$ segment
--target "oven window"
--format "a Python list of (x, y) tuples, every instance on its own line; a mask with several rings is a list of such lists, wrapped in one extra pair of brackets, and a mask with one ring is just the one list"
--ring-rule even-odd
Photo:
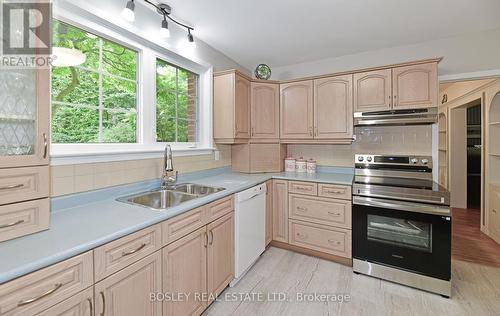
[(368, 240), (382, 243), (395, 245), (401, 247), (415, 249), (427, 252), (432, 252), (432, 225), (428, 223), (412, 220), (374, 215), (369, 214), (367, 220), (367, 234)]

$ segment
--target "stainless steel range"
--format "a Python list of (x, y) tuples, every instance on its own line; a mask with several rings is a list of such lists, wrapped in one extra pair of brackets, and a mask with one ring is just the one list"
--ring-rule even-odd
[(432, 158), (427, 156), (363, 155), (355, 155), (355, 177), (353, 187), (353, 271), (422, 289), (449, 297), (451, 290), (451, 214), (449, 205), (450, 193), (432, 180)]

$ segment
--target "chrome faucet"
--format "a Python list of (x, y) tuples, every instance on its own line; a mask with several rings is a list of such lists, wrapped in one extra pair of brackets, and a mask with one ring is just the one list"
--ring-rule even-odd
[(170, 145), (166, 145), (165, 149), (164, 158), (164, 164), (162, 178), (161, 187), (164, 188), (171, 186), (177, 182), (178, 171), (174, 171), (173, 165), (172, 154), (171, 146)]

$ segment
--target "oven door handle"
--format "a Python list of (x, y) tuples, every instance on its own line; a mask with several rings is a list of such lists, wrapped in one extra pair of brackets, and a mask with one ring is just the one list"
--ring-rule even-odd
[(411, 212), (443, 216), (451, 216), (451, 212), (449, 207), (445, 207), (437, 205), (424, 204), (401, 201), (397, 201), (381, 199), (357, 196), (353, 196), (353, 204), (358, 205), (370, 206)]

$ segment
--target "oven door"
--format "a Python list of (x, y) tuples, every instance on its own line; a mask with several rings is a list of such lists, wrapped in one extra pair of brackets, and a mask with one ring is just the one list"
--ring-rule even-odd
[(445, 280), (450, 280), (451, 268), (451, 218), (449, 208), (441, 206), (364, 197), (353, 196), (353, 254), (354, 258), (397, 268)]

